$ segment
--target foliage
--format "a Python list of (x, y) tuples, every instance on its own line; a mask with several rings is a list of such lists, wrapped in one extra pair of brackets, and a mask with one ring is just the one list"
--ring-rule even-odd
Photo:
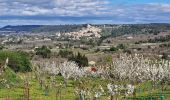
[(0, 74), (0, 88), (10, 88), (10, 87), (15, 85), (19, 85), (22, 81), (18, 75), (12, 70), (8, 67), (7, 67), (3, 73), (2, 74), (1, 76)]
[(148, 42), (151, 43), (166, 42), (170, 41), (170, 35), (166, 35), (165, 37), (162, 36), (154, 38), (155, 39), (149, 39)]
[(71, 32), (78, 31), (83, 27), (85, 26), (83, 25), (42, 25), (42, 26), (37, 28), (31, 31), (36, 32), (51, 32), (49, 33), (59, 32), (63, 33), (67, 32)]
[(60, 56), (64, 58), (68, 58), (72, 56), (73, 56), (73, 52), (69, 50), (65, 49), (66, 50), (60, 50), (58, 54)]
[(119, 44), (117, 47), (117, 49), (126, 49), (126, 46), (123, 44)]
[(90, 45), (94, 47), (95, 46), (99, 44), (97, 43), (101, 40), (100, 39), (92, 37), (93, 38), (87, 39), (87, 37), (81, 37), (80, 40), (81, 44)]
[(44, 58), (49, 58), (51, 53), (51, 51), (47, 46), (43, 46), (40, 48), (36, 48), (35, 51), (36, 51), (36, 55), (39, 55), (43, 57)]
[(94, 47), (96, 44), (96, 40), (94, 39), (90, 39), (87, 44), (90, 45), (92, 45)]
[[(154, 43), (165, 42), (169, 42), (170, 40), (170, 35), (165, 35), (167, 36), (162, 36), (156, 37), (153, 39), (146, 40), (142, 41), (143, 40), (136, 42), (135, 43), (135, 44), (146, 43)], [(169, 47), (170, 45), (168, 44), (161, 44), (160, 47)]]
[(123, 50), (127, 48), (124, 44), (118, 44), (115, 48), (114, 46), (110, 48), (110, 51), (118, 51), (119, 49), (123, 49)]
[(162, 43), (164, 44), (160, 44), (159, 47), (163, 48), (164, 47), (170, 47), (170, 43)]
[(97, 48), (95, 51), (96, 53), (100, 51), (100, 48)]
[(110, 36), (111, 34), (111, 30), (107, 29), (102, 29), (101, 36), (102, 34), (102, 37)]
[(5, 62), (6, 58), (9, 58), (8, 66), (13, 70), (16, 72), (22, 72), (31, 71), (29, 58), (27, 57), (29, 57), (27, 53), (21, 52), (17, 51), (19, 52), (11, 51), (0, 51), (0, 62), (3, 63)]
[(123, 25), (120, 27), (112, 29), (111, 32), (113, 36), (118, 36), (128, 34), (157, 34), (161, 32), (162, 30), (166, 30), (168, 28), (165, 26), (170, 26), (168, 25), (163, 25), (161, 26), (157, 24), (138, 24), (134, 25), (130, 24), (132, 25)]
[(112, 63), (113, 59), (112, 60), (112, 55), (107, 55), (109, 56), (106, 56), (104, 61), (107, 63)]
[(83, 67), (88, 66), (88, 60), (86, 56), (81, 54), (82, 53), (77, 52), (79, 53), (76, 55), (74, 55), (68, 59), (71, 61), (75, 61), (78, 65), (79, 67)]
[(5, 46), (0, 45), (0, 49), (1, 51), (4, 47)]
[(168, 54), (164, 53), (162, 55), (162, 59), (168, 60), (169, 59)]
[(111, 46), (110, 51), (116, 51), (119, 50), (115, 47), (112, 47)]

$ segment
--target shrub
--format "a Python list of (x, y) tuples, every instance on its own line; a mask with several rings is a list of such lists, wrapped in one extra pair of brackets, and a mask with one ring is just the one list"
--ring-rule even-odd
[(77, 55), (74, 55), (67, 60), (74, 61), (78, 64), (79, 67), (83, 67), (88, 66), (88, 60), (86, 56), (81, 54), (80, 55), (79, 51)]
[(132, 54), (132, 51), (128, 49), (126, 49), (122, 52), (129, 54)]
[(169, 59), (168, 54), (164, 53), (162, 55), (162, 59), (164, 59), (168, 60)]
[(39, 55), (43, 57), (44, 58), (49, 58), (51, 53), (51, 51), (47, 46), (43, 46), (40, 48), (36, 48), (35, 51), (36, 51), (36, 55)]
[(96, 53), (100, 51), (100, 49), (98, 47), (95, 51)]
[(60, 56), (64, 58), (68, 58), (72, 56), (73, 56), (73, 52), (66, 49), (67, 50), (60, 50), (58, 54)]
[(108, 63), (112, 63), (113, 59), (111, 55), (109, 55), (105, 57), (105, 62)]
[(115, 47), (112, 47), (111, 46), (110, 51), (116, 51), (119, 50)]
[(23, 52), (9, 51), (0, 51), (0, 62), (3, 62), (1, 63), (6, 62), (4, 61), (8, 58), (9, 59), (8, 66), (13, 70), (16, 72), (22, 72), (31, 71), (29, 58), (27, 57), (29, 57), (28, 54), (27, 54)]
[(120, 44), (116, 47), (119, 49), (126, 49), (126, 46), (124, 44)]
[(0, 44), (0, 50), (3, 50), (4, 46), (1, 46)]

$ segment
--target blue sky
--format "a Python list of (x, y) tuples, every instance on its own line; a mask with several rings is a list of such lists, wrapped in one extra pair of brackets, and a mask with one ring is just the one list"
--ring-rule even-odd
[(139, 23), (170, 23), (170, 0), (0, 0), (0, 26), (11, 25), (28, 25), (32, 24), (36, 25), (41, 24), (49, 25), (64, 24), (82, 24), (86, 23), (99, 24), (118, 24)]
[(119, 4), (123, 3), (130, 4), (141, 4), (154, 3), (170, 3), (170, 1), (168, 0), (108, 0), (112, 2), (112, 3)]

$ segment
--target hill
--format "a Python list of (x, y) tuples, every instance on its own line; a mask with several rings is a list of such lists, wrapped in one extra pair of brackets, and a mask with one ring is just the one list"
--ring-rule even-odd
[(5, 31), (20, 32), (27, 32), (40, 33), (44, 32), (47, 33), (45, 32), (50, 33), (54, 33), (59, 32), (63, 33), (68, 32), (74, 32), (78, 31), (84, 27), (86, 27), (86, 26), (82, 24), (83, 25), (23, 25), (13, 26), (9, 25), (2, 28), (0, 28), (0, 31)]
[[(158, 23), (152, 23), (150, 24), (93, 24), (92, 26), (98, 27), (98, 28), (102, 29), (102, 36), (106, 36), (110, 35), (114, 36), (118, 36), (126, 34), (148, 34), (152, 33), (156, 34), (163, 31), (170, 30), (170, 24)], [(0, 28), (0, 31), (5, 31), (9, 32), (10, 31), (18, 33), (19, 32), (23, 32), (40, 33), (54, 33), (58, 32), (62, 33), (77, 32), (84, 28), (88, 26), (87, 24), (80, 24), (78, 25), (21, 25), (13, 26), (9, 25), (2, 28)]]
[(40, 25), (23, 25), (13, 26), (10, 25), (6, 26), (2, 28), (0, 28), (0, 31), (15, 31), (16, 32), (25, 31), (29, 32), (27, 31), (31, 31), (40, 27), (42, 26)]

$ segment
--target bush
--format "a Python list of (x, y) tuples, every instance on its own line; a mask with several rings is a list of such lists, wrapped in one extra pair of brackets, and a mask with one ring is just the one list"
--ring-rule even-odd
[(98, 47), (95, 51), (96, 53), (100, 51), (100, 49)]
[(126, 49), (122, 52), (129, 54), (132, 54), (132, 51), (128, 49)]
[(110, 51), (116, 51), (119, 50), (115, 47), (112, 47), (111, 46)]
[(113, 61), (113, 59), (111, 55), (109, 55), (105, 57), (105, 62), (110, 63), (114, 62)]
[(122, 50), (126, 49), (126, 46), (124, 44), (120, 44), (115, 47), (112, 47), (111, 46), (110, 51), (118, 51), (120, 49), (124, 49)]
[(43, 46), (40, 48), (36, 48), (35, 51), (36, 51), (36, 55), (39, 55), (43, 57), (44, 58), (49, 58), (51, 53), (51, 51), (47, 46)]
[(58, 54), (60, 56), (63, 58), (68, 58), (72, 56), (73, 56), (73, 52), (66, 49), (67, 50), (60, 50)]
[(124, 44), (120, 44), (116, 47), (119, 49), (126, 49), (126, 46)]
[(0, 50), (3, 50), (4, 46), (1, 46), (0, 44)]
[(162, 59), (168, 60), (169, 59), (168, 54), (164, 53), (162, 55)]
[(79, 51), (77, 55), (74, 55), (67, 60), (74, 61), (78, 64), (79, 67), (83, 67), (88, 66), (88, 60), (86, 56), (81, 54), (80, 55)]
[(6, 62), (4, 61), (8, 58), (9, 59), (8, 66), (13, 70), (16, 72), (22, 72), (31, 71), (29, 58), (27, 57), (29, 57), (28, 54), (27, 54), (23, 52), (8, 51), (0, 51), (0, 63), (2, 64)]

